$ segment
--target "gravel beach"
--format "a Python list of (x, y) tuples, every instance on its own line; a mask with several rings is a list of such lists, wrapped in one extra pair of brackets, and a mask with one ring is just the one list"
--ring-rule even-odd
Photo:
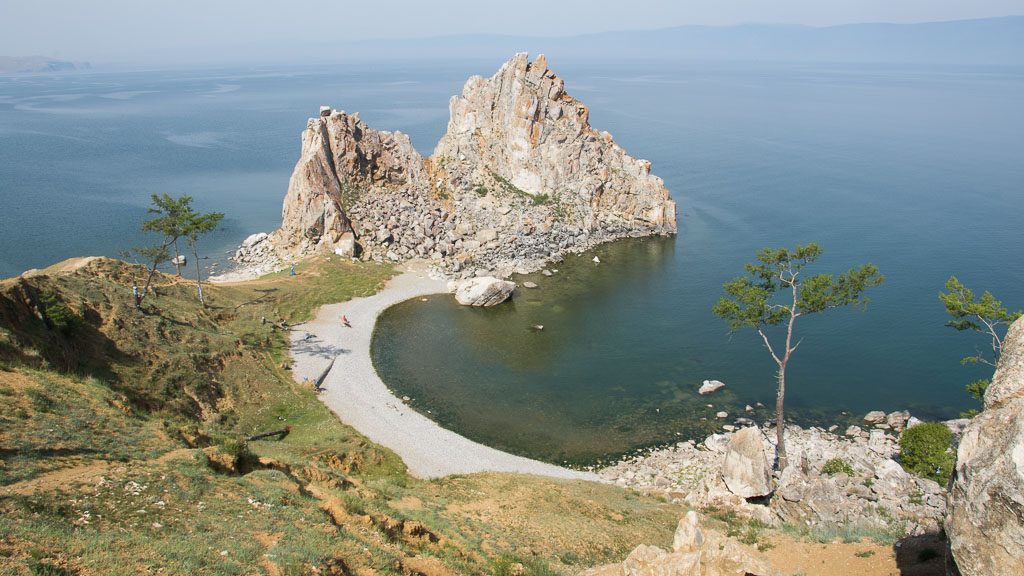
[[(429, 277), (427, 264), (421, 262), (411, 262), (379, 292), (371, 296), (320, 307), (314, 320), (296, 327), (292, 334), (293, 377), (298, 381), (318, 378), (329, 368), (319, 398), (344, 422), (352, 426), (371, 440), (396, 452), (404, 461), (412, 475), (422, 478), (489, 471), (524, 473), (558, 478), (601, 481), (595, 474), (577, 471), (513, 455), (479, 444), (444, 428), (408, 407), (385, 386), (373, 367), (370, 351), (371, 339), (377, 317), (390, 306), (412, 298), (447, 293), (445, 281)], [(348, 328), (340, 321), (344, 314), (352, 326)]]

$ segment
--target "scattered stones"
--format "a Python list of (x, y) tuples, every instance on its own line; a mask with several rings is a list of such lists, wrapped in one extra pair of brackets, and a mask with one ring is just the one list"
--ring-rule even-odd
[(777, 573), (766, 559), (758, 553), (752, 552), (740, 545), (734, 540), (713, 531), (700, 529), (701, 517), (694, 511), (690, 511), (679, 522), (673, 540), (673, 550), (669, 552), (655, 546), (641, 545), (634, 549), (622, 563), (596, 567), (583, 571), (580, 576), (658, 576), (681, 575), (728, 576), (740, 574), (755, 574), (761, 576), (773, 576)]
[(704, 395), (712, 393), (726, 386), (723, 382), (716, 380), (704, 380), (698, 391), (699, 394)]
[(539, 286), (535, 283), (531, 281), (524, 281), (522, 285), (526, 288), (530, 289), (534, 289), (538, 287)]
[[(761, 518), (768, 524), (781, 522), (807, 524), (862, 524), (888, 530), (896, 527), (909, 535), (937, 529), (945, 510), (944, 490), (937, 483), (907, 475), (894, 458), (899, 452), (898, 437), (894, 432), (876, 429), (869, 432), (858, 426), (849, 426), (842, 437), (819, 427), (803, 428), (787, 426), (786, 436), (791, 465), (775, 479), (774, 493), (767, 506), (750, 504), (725, 483), (726, 455), (736, 436), (743, 433), (753, 435), (758, 428), (745, 428), (734, 433), (711, 434), (701, 442), (686, 441), (625, 460), (599, 471), (600, 475), (618, 485), (683, 499), (688, 505), (700, 508), (712, 505), (736, 510), (744, 515)], [(747, 460), (767, 465), (774, 461), (776, 436), (770, 423), (765, 430), (756, 432), (758, 442), (750, 441), (747, 447), (754, 454), (753, 447), (759, 446), (762, 455)], [(838, 473), (831, 475), (822, 473), (823, 466), (831, 459), (840, 459), (852, 468), (854, 474)], [(656, 485), (655, 478), (669, 478), (669, 486)], [(763, 485), (758, 490), (740, 492), (744, 494), (765, 490)]]

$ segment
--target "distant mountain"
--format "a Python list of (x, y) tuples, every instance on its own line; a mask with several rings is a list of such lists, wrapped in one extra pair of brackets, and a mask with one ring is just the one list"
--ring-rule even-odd
[(9, 57), (0, 56), (0, 74), (31, 73), (60, 72), (70, 71), (89, 68), (89, 63), (77, 63), (49, 58), (41, 56)]
[(745, 25), (725, 27), (685, 26), (645, 31), (610, 32), (558, 38), (548, 37), (473, 35), (401, 40), (348, 42), (323, 45), (319, 56), (346, 59), (363, 59), (507, 58), (510, 53), (518, 51), (543, 52), (561, 59), (675, 59), (765, 61), (962, 64), (1024, 65), (1024, 15), (998, 18), (907, 24), (868, 23), (825, 27), (782, 25)]

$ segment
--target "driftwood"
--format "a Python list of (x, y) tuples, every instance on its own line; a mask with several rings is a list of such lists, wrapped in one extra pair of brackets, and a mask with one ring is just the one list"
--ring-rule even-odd
[(282, 438), (290, 433), (291, 429), (291, 426), (287, 426), (284, 428), (272, 431), (265, 432), (250, 436), (245, 438), (246, 441), (253, 441), (274, 436), (279, 436)]

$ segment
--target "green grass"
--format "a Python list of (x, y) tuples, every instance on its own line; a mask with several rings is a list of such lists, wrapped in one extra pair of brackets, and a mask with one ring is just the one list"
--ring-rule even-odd
[[(498, 474), (457, 476), (427, 483), (410, 477), (399, 457), (340, 422), (310, 389), (295, 383), (288, 369), (288, 332), (276, 326), (309, 320), (317, 306), (375, 293), (394, 272), (392, 267), (324, 257), (298, 264), (296, 277), (281, 273), (252, 282), (207, 287), (208, 307), (200, 307), (188, 282), (161, 275), (141, 314), (131, 305), (131, 288), (143, 270), (112, 261), (99, 261), (78, 272), (2, 282), (0, 292), (0, 484), (31, 482), (41, 474), (101, 463), (107, 466), (81, 483), (60, 483), (61, 490), (0, 497), (0, 573), (28, 574), (48, 570), (112, 574), (236, 574), (267, 573), (269, 563), (283, 574), (369, 569), (382, 574), (409, 573), (408, 557), (431, 557), (458, 574), (490, 574), (521, 563), (526, 574), (556, 574), (560, 565), (572, 572), (589, 565), (619, 560), (640, 542), (669, 546), (681, 507), (613, 487)], [(73, 339), (33, 315), (23, 302), (42, 301), (43, 294), (58, 294), (83, 321)], [(255, 461), (252, 473), (229, 475), (211, 469), (201, 449), (179, 452), (189, 442)], [(241, 437), (290, 425), (288, 436), (245, 443)]]

